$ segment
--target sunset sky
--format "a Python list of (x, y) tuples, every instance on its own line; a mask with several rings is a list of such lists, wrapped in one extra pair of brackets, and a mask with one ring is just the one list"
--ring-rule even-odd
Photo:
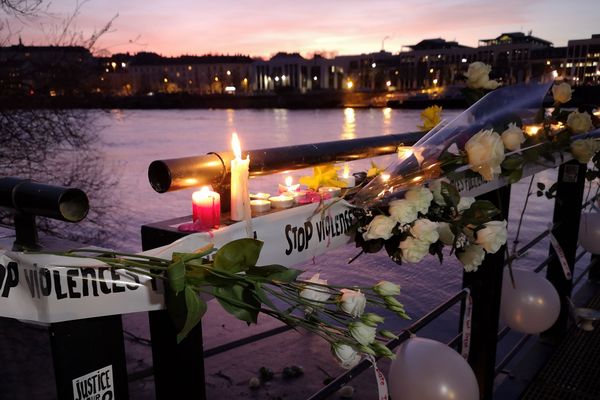
[[(555, 46), (566, 45), (567, 40), (588, 38), (594, 33), (600, 33), (600, 0), (502, 0), (346, 0), (342, 1), (312, 0), (277, 1), (261, 0), (150, 0), (90, 0), (82, 5), (73, 27), (88, 36), (116, 16), (111, 31), (102, 36), (96, 47), (112, 53), (123, 52), (153, 51), (168, 56), (184, 54), (237, 53), (266, 57), (280, 51), (299, 52), (305, 55), (315, 52), (334, 52), (338, 54), (353, 54), (380, 51), (384, 37), (386, 50), (396, 53), (404, 46), (416, 43), (422, 39), (440, 37), (476, 47), (479, 39), (495, 37), (504, 32), (523, 31), (553, 42)], [(12, 43), (16, 43), (20, 34), (24, 43), (40, 45), (55, 42), (62, 18), (76, 8), (75, 0), (53, 0), (48, 10), (49, 15), (35, 18), (5, 18), (12, 33)]]

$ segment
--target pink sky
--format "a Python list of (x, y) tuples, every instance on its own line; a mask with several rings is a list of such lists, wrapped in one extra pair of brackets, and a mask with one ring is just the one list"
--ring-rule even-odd
[[(154, 51), (164, 55), (219, 53), (230, 54), (238, 53), (256, 56), (269, 56), (278, 51), (299, 52), (303, 54), (326, 51), (341, 54), (353, 54), (379, 51), (384, 37), (386, 51), (398, 52), (404, 46), (416, 43), (422, 39), (440, 37), (476, 47), (478, 40), (495, 37), (504, 32), (532, 30), (534, 35), (553, 42), (555, 46), (566, 45), (567, 40), (587, 38), (594, 33), (600, 33), (600, 0), (567, 1), (563, 0), (494, 0), (346, 0), (342, 1), (312, 0), (223, 0), (217, 1), (167, 0), (91, 0), (82, 5), (74, 27), (88, 36), (118, 14), (109, 33), (103, 36), (96, 47), (113, 53), (122, 52)], [(25, 44), (47, 44), (53, 42), (62, 17), (77, 7), (75, 0), (54, 0), (49, 9), (51, 15), (43, 18), (29, 18), (19, 21), (8, 18), (14, 43), (18, 34)]]

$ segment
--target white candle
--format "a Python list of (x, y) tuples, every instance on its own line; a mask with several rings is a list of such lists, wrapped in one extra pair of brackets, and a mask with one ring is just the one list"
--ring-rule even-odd
[(294, 202), (294, 198), (289, 196), (280, 195), (278, 196), (274, 196), (269, 198), (270, 203), (271, 201), (271, 206), (274, 208), (288, 208), (292, 206)]
[(231, 219), (234, 221), (241, 221), (250, 217), (250, 200), (248, 192), (249, 160), (249, 155), (244, 161), (241, 157), (241, 146), (237, 134), (233, 132), (232, 139), (232, 146), (235, 158), (231, 162)]
[(343, 174), (341, 180), (347, 185), (344, 187), (354, 187), (356, 184), (356, 180), (354, 176), (350, 174), (350, 169), (348, 164), (346, 163), (344, 166)]
[(269, 211), (271, 208), (271, 202), (267, 200), (259, 199), (255, 199), (257, 200), (251, 200), (250, 202), (252, 213), (263, 213)]
[(329, 194), (333, 197), (339, 197), (341, 193), (341, 189), (337, 187), (322, 187), (318, 189), (319, 193), (324, 194)]
[(300, 185), (298, 184), (293, 184), (293, 179), (290, 175), (285, 178), (285, 185), (280, 184), (278, 185), (279, 191), (279, 193), (292, 192), (296, 191), (298, 190)]
[(271, 197), (271, 195), (267, 193), (264, 193), (260, 192), (258, 193), (250, 194), (250, 199), (253, 200), (268, 200), (269, 197)]

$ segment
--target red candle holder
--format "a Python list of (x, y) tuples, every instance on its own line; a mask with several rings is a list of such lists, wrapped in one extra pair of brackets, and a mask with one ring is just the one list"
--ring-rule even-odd
[(219, 227), (221, 214), (220, 203), (220, 194), (210, 190), (210, 188), (205, 186), (199, 191), (194, 192), (192, 195), (192, 213), (194, 226), (195, 226), (200, 230), (207, 230)]

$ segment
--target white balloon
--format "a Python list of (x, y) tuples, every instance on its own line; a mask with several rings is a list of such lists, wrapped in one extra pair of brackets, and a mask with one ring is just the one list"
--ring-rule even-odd
[(582, 213), (581, 215), (579, 231), (579, 243), (585, 250), (593, 254), (600, 254), (600, 213)]
[(512, 329), (521, 333), (535, 334), (544, 331), (551, 327), (558, 318), (560, 311), (560, 298), (554, 286), (542, 276), (533, 272), (512, 268), (516, 287), (513, 287), (508, 269), (504, 270), (500, 313), (501, 319)]
[(470, 400), (479, 400), (479, 390), (476, 378), (469, 364), (455, 351), (446, 345), (433, 340), (422, 338), (411, 338), (402, 343), (396, 352), (396, 359), (392, 361), (388, 379), (388, 385), (390, 393), (392, 399), (407, 400), (447, 400), (451, 399)]

